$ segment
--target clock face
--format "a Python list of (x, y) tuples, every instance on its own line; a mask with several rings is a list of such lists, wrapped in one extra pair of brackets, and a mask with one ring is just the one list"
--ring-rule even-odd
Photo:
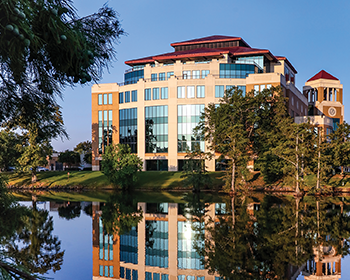
[(336, 109), (334, 107), (330, 107), (328, 111), (328, 114), (332, 117), (334, 117), (336, 114)]

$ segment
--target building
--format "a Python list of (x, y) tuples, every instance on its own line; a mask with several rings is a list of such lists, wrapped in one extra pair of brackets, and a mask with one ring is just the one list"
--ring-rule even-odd
[[(310, 111), (307, 95), (312, 88), (316, 88), (320, 91), (327, 89), (327, 96), (334, 98), (333, 88), (337, 88), (337, 101), (341, 96), (342, 87), (336, 78), (329, 80), (329, 76), (312, 77), (307, 83), (302, 94), (295, 85), (297, 71), (286, 57), (273, 55), (268, 49), (251, 48), (241, 37), (219, 36), (211, 36), (172, 44), (173, 52), (126, 61), (131, 68), (125, 72), (124, 83), (116, 83), (93, 85), (92, 90), (92, 141), (93, 157), (92, 170), (99, 170), (101, 158), (104, 147), (110, 143), (122, 143), (129, 144), (133, 152), (138, 154), (144, 161), (143, 170), (162, 170), (177, 171), (182, 169), (187, 149), (191, 149), (197, 142), (204, 151), (206, 146), (204, 141), (193, 136), (192, 130), (197, 124), (202, 111), (210, 103), (219, 103), (220, 98), (224, 95), (225, 90), (235, 86), (244, 92), (259, 91), (272, 86), (281, 86), (285, 96), (289, 98), (288, 108), (292, 117), (307, 116)], [(331, 107), (341, 110), (343, 104), (327, 105), (320, 101), (314, 102), (313, 113)], [(216, 169), (215, 160), (205, 162), (210, 172)]]
[(338, 79), (325, 71), (322, 70), (306, 82), (303, 88), (303, 94), (308, 100), (308, 115), (301, 117), (295, 117), (295, 123), (301, 123), (309, 121), (317, 126), (322, 128), (327, 135), (336, 129), (338, 125), (343, 123), (344, 119), (343, 90), (343, 86)]

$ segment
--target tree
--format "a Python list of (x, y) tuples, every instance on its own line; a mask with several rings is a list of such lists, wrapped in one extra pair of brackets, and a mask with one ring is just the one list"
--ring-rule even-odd
[(40, 119), (40, 108), (46, 104), (57, 105), (54, 97), (59, 96), (66, 85), (73, 85), (79, 82), (83, 84), (92, 80), (96, 81), (101, 78), (103, 70), (115, 56), (115, 51), (113, 47), (117, 40), (123, 33), (115, 11), (107, 6), (102, 7), (98, 12), (82, 18), (78, 17), (70, 0), (47, 0), (39, 1), (23, 0), (17, 1), (12, 0), (8, 1), (1, 1), (0, 6), (1, 13), (0, 18), (0, 101), (2, 105), (0, 111), (0, 123), (18, 119), (19, 115), (26, 124)]
[(331, 150), (330, 149), (331, 153), (334, 167), (340, 167), (341, 169), (341, 174), (343, 174), (343, 167), (349, 165), (350, 165), (350, 141), (349, 143), (350, 135), (350, 125), (345, 122), (344, 123), (339, 125), (337, 129), (330, 134), (328, 136), (331, 142), (330, 146)]
[(88, 153), (92, 151), (92, 146), (91, 141), (86, 141), (78, 143), (74, 149), (74, 151), (80, 154), (84, 153), (84, 154)]
[(115, 145), (113, 144), (105, 147), (105, 152), (102, 156), (102, 172), (107, 176), (109, 181), (113, 184), (118, 185), (124, 190), (132, 188), (138, 179), (137, 173), (142, 170), (143, 161), (135, 154), (131, 154), (131, 148), (127, 145), (123, 144), (119, 144)]
[(75, 218), (80, 217), (81, 209), (81, 207), (80, 202), (69, 202), (65, 205), (61, 206), (58, 208), (58, 212), (59, 216), (66, 219), (66, 220), (70, 220)]
[(89, 164), (92, 164), (92, 152), (89, 152), (85, 154), (83, 159), (84, 159), (85, 162)]
[(201, 187), (205, 186), (211, 183), (211, 179), (206, 169), (205, 163), (205, 159), (208, 158), (208, 154), (201, 151), (198, 143), (196, 143), (193, 150), (187, 152), (186, 158), (187, 158), (183, 168), (183, 174), (181, 177), (187, 178), (183, 181), (184, 185), (191, 186), (193, 187), (193, 191), (200, 192)]
[(40, 139), (37, 126), (34, 124), (28, 126), (28, 131), (26, 134), (27, 139), (27, 143), (21, 156), (18, 160), (20, 166), (27, 170), (31, 170), (32, 178), (32, 183), (35, 183), (37, 179), (36, 175), (36, 171), (37, 167), (43, 165), (47, 165), (47, 156), (51, 156), (52, 152), (52, 146), (47, 138)]
[(0, 132), (0, 171), (3, 170), (7, 170), (11, 166), (16, 166), (18, 165), (17, 161), (18, 159), (21, 155), (22, 146), (24, 139), (18, 134), (10, 130), (3, 130), (1, 131)]
[(70, 169), (72, 167), (70, 166), (76, 165), (80, 163), (80, 154), (77, 152), (66, 150), (65, 152), (61, 152), (58, 158), (58, 161), (63, 163), (69, 166)]

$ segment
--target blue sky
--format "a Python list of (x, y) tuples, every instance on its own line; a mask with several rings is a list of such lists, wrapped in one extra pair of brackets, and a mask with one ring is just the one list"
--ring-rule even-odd
[[(323, 69), (339, 79), (344, 87), (345, 120), (350, 123), (350, 97), (348, 93), (350, 88), (350, 78), (348, 68), (350, 64), (349, 14), (350, 8), (350, 1), (342, 0), (331, 1), (319, 0), (300, 1), (250, 0), (245, 1), (227, 0), (210, 1), (206, 0), (198, 1), (189, 0), (185, 1), (136, 0), (122, 1), (111, 0), (107, 3), (117, 11), (123, 28), (129, 35), (121, 37), (120, 42), (116, 47), (118, 61), (113, 62), (109, 72), (106, 70), (100, 83), (123, 82), (124, 71), (129, 68), (124, 61), (136, 58), (169, 52), (173, 50), (170, 43), (213, 35), (222, 35), (242, 37), (251, 47), (268, 49), (275, 55), (286, 56), (298, 72), (296, 79), (296, 84), (300, 91), (305, 82), (314, 75)], [(91, 84), (65, 89), (63, 101), (58, 101), (61, 105), (66, 129), (71, 140), (52, 140), (54, 150), (61, 151), (74, 148), (81, 141), (91, 140)], [(97, 0), (76, 0), (72, 2), (77, 9), (79, 16), (85, 16), (98, 10), (106, 2)]]

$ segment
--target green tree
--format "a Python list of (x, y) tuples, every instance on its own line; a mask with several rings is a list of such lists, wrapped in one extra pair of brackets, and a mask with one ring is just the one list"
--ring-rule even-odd
[(36, 125), (33, 124), (28, 127), (28, 131), (26, 134), (27, 139), (27, 143), (20, 158), (18, 160), (20, 166), (26, 170), (31, 170), (33, 184), (37, 179), (36, 174), (36, 170), (38, 166), (47, 165), (47, 156), (51, 156), (52, 152), (52, 146), (47, 138), (41, 139), (39, 136), (38, 129)]
[(86, 163), (91, 164), (92, 164), (92, 152), (87, 152), (89, 153), (84, 154), (84, 158), (83, 158)]
[(22, 150), (22, 146), (24, 139), (18, 134), (10, 130), (4, 130), (0, 131), (0, 171), (3, 170), (8, 170), (9, 166), (16, 166), (18, 165), (17, 161), (18, 159), (21, 155)]
[(141, 209), (137, 209), (137, 203), (134, 199), (132, 194), (124, 191), (110, 196), (104, 206), (102, 206), (102, 219), (104, 228), (108, 234), (116, 233), (120, 235), (127, 233), (133, 228), (131, 227), (136, 227), (143, 217), (143, 212)]
[(333, 167), (340, 167), (341, 169), (341, 174), (343, 174), (343, 167), (349, 165), (350, 165), (350, 141), (349, 143), (350, 135), (350, 125), (345, 122), (344, 123), (339, 125), (337, 129), (330, 134), (328, 136), (331, 142), (330, 147), (332, 149), (330, 149), (332, 157), (332, 163)]
[(10, 0), (0, 2), (0, 24), (1, 28), (0, 35), (0, 58), (2, 62), (0, 69), (0, 100), (2, 105), (0, 111), (0, 123), (18, 119), (19, 114), (27, 124), (36, 120), (40, 120), (40, 107), (50, 104), (57, 105), (54, 98), (60, 95), (65, 85), (73, 85), (79, 82), (83, 84), (92, 80), (96, 81), (101, 78), (103, 70), (115, 56), (114, 44), (123, 33), (115, 11), (104, 5), (98, 12), (82, 18), (78, 17), (70, 0), (45, 0), (41, 1), (21, 0)]
[(65, 220), (70, 220), (75, 218), (80, 217), (81, 209), (81, 207), (80, 202), (70, 202), (66, 205), (60, 206), (58, 209), (58, 213), (60, 217), (67, 219)]
[(58, 158), (58, 161), (63, 163), (69, 166), (70, 169), (72, 167), (70, 166), (76, 165), (80, 163), (80, 155), (78, 152), (66, 150), (65, 152), (61, 152)]
[(131, 153), (131, 148), (127, 145), (121, 144), (113, 145), (113, 144), (105, 147), (105, 151), (102, 157), (102, 172), (107, 176), (109, 181), (114, 185), (118, 185), (124, 190), (130, 189), (134, 186), (138, 179), (137, 173), (142, 170), (143, 160), (136, 155)]
[(211, 179), (206, 168), (205, 163), (205, 159), (207, 159), (209, 155), (201, 150), (199, 145), (200, 144), (196, 143), (193, 150), (187, 152), (186, 159), (183, 169), (183, 175), (180, 177), (185, 177), (185, 180), (183, 182), (185, 186), (192, 186), (194, 191), (198, 192), (201, 188), (210, 184), (211, 183)]
[(80, 154), (84, 153), (84, 154), (88, 153), (92, 151), (92, 146), (91, 141), (86, 141), (78, 143), (74, 149), (74, 151)]

